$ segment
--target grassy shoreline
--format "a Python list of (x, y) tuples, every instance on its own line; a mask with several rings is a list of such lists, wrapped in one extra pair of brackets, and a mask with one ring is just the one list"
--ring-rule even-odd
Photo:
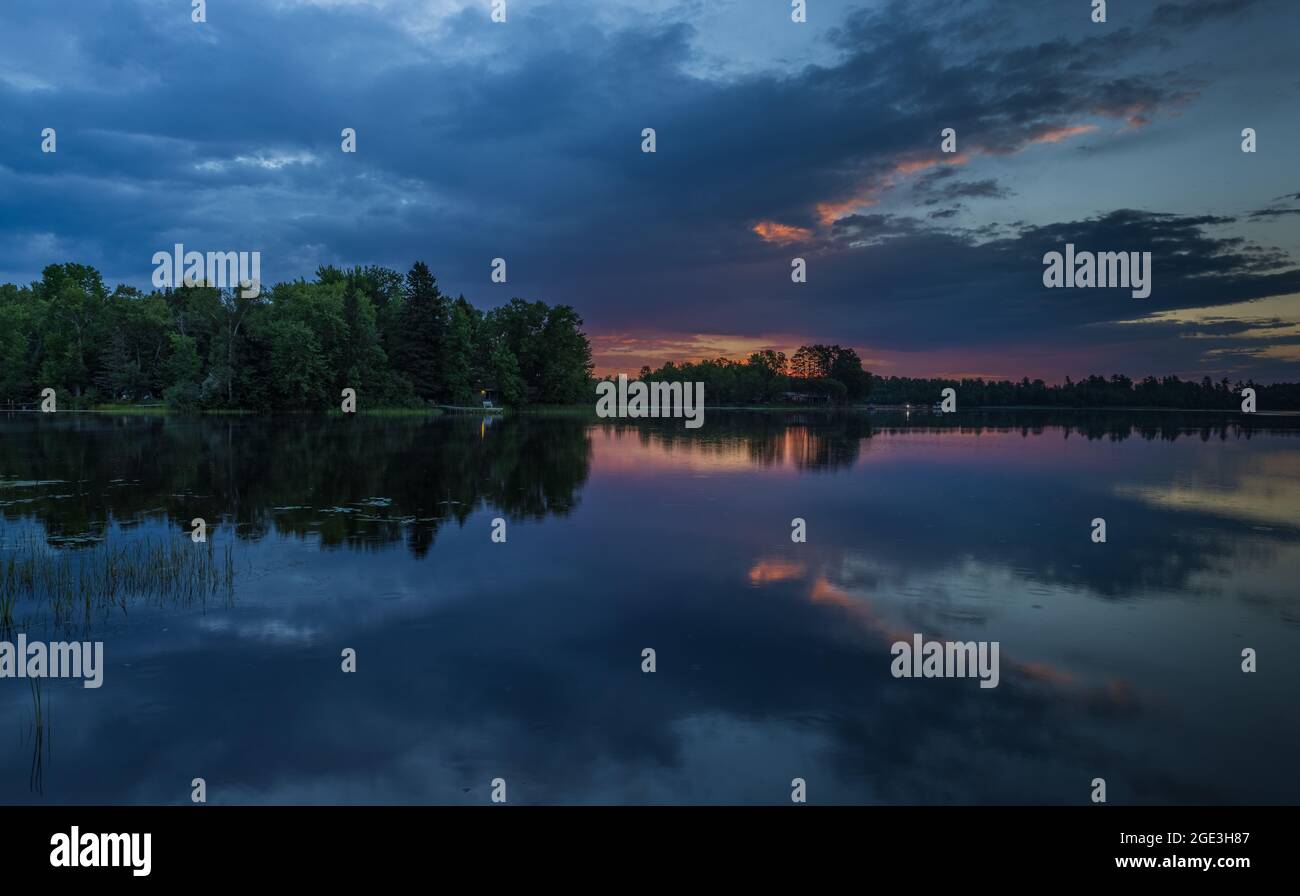
[[(282, 411), (265, 413), (249, 409), (207, 409), (196, 411), (185, 411), (167, 408), (163, 405), (98, 405), (92, 408), (76, 409), (65, 412), (191, 417), (214, 416), (316, 416), (339, 417), (349, 416), (336, 407), (325, 411)], [(383, 408), (361, 409), (355, 412), (358, 416), (408, 417), (440, 416), (446, 412), (440, 407), (413, 408), (403, 407), (381, 407)]]

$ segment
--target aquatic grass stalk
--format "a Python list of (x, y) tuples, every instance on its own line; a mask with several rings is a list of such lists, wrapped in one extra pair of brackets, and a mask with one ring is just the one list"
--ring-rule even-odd
[(41, 686), (41, 678), (32, 676), (29, 680), (33, 704), (31, 734), (33, 749), (32, 759), (29, 775), (29, 789), (38, 793), (43, 793), (43, 765), (52, 747), (48, 734), (48, 720), (45, 712)]
[(88, 623), (95, 613), (117, 607), (125, 612), (131, 598), (166, 604), (201, 602), (218, 593), (232, 594), (235, 576), (233, 546), (226, 544), (219, 558), (211, 541), (198, 546), (185, 537), (133, 539), (119, 544), (105, 540), (92, 547), (72, 549), (50, 547), (40, 538), (30, 534), (13, 545), (0, 547), (0, 629), (13, 629), (15, 611), (24, 603), (47, 608), (55, 624), (68, 624), (79, 609)]

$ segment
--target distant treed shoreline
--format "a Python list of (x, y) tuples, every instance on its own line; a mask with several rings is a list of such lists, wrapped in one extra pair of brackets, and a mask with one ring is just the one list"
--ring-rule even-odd
[[(383, 267), (319, 267), (315, 279), (280, 283), (256, 296), (200, 285), (145, 293), (123, 284), (110, 292), (95, 268), (77, 264), (51, 264), (31, 286), (0, 285), (0, 407), (35, 406), (43, 389), (56, 389), (61, 409), (142, 403), (162, 404), (175, 411), (316, 411), (338, 408), (342, 389), (356, 389), (362, 410), (480, 405), (484, 400), (508, 407), (583, 405), (595, 402), (592, 351), (580, 317), (572, 307), (519, 299), (485, 312), (442, 293), (427, 266), (417, 261), (406, 275)], [(960, 407), (1163, 408), (1239, 410), (1244, 386), (1256, 390), (1259, 410), (1300, 410), (1300, 384), (1161, 377), (1093, 376), (1063, 382), (872, 376), (851, 347), (804, 345), (790, 357), (767, 349), (740, 361), (724, 358), (641, 368), (640, 380), (704, 382), (707, 405), (929, 405), (954, 388)]]
[(929, 406), (939, 401), (944, 389), (955, 389), (959, 407), (1161, 408), (1240, 411), (1242, 388), (1255, 388), (1259, 410), (1300, 410), (1300, 383), (1259, 384), (1252, 381), (1212, 380), (1207, 376), (1198, 382), (1170, 376), (1134, 380), (1124, 375), (1092, 375), (1075, 382), (1068, 376), (1063, 384), (1051, 385), (1024, 377), (1022, 381), (881, 376), (864, 371), (855, 351), (837, 346), (803, 346), (790, 358), (771, 350), (752, 354), (745, 362), (725, 359), (664, 365), (655, 370), (643, 366), (639, 379), (651, 381), (704, 381), (707, 406), (792, 403), (906, 405)]
[(1027, 377), (1018, 382), (1006, 380), (874, 377), (872, 401), (882, 404), (929, 404), (946, 388), (955, 388), (963, 407), (1110, 408), (1158, 408), (1192, 410), (1241, 410), (1243, 388), (1254, 388), (1259, 410), (1300, 410), (1300, 383), (1257, 384), (1253, 380), (1231, 381), (1225, 377), (1216, 382), (1206, 375), (1199, 381), (1181, 379), (1175, 375), (1134, 380), (1125, 375), (1115, 374), (1108, 378), (1095, 374), (1074, 382), (1069, 376), (1063, 384), (1047, 385), (1040, 379), (1031, 382)]

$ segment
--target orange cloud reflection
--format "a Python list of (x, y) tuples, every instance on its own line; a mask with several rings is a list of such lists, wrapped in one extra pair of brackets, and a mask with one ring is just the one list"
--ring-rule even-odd
[(806, 568), (804, 564), (787, 561), (777, 558), (761, 558), (748, 570), (748, 579), (751, 584), (758, 585), (792, 580), (802, 578), (806, 575)]

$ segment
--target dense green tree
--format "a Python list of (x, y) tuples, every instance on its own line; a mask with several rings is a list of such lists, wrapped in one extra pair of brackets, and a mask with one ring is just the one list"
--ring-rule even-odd
[(197, 383), (202, 373), (202, 363), (197, 348), (197, 340), (193, 337), (174, 333), (170, 335), (171, 352), (166, 365), (166, 377), (169, 383)]
[(165, 365), (164, 378), (168, 384), (162, 392), (167, 405), (175, 409), (189, 411), (197, 408), (201, 397), (199, 383), (202, 375), (203, 365), (197, 349), (197, 338), (176, 333), (170, 333), (171, 350)]
[(99, 359), (100, 369), (95, 382), (101, 393), (110, 400), (134, 399), (141, 379), (141, 372), (137, 363), (132, 360), (127, 347), (127, 333), (120, 329), (115, 329), (109, 337), (108, 345), (101, 351)]
[(589, 341), (581, 329), (582, 319), (571, 306), (563, 305), (549, 307), (541, 301), (529, 302), (514, 297), (506, 306), (495, 309), (486, 316), (485, 325), (493, 338), (501, 340), (515, 357), (526, 388), (526, 401), (563, 404), (586, 401), (590, 397), (593, 365)]
[(324, 408), (331, 398), (327, 390), (328, 367), (316, 334), (306, 322), (286, 317), (270, 321), (265, 331), (271, 351), (270, 382), (271, 389), (284, 405), (291, 408), (318, 409)]
[(541, 339), (541, 333), (546, 321), (547, 309), (543, 302), (530, 302), (514, 297), (508, 304), (492, 310), (488, 313), (485, 324), (494, 339), (500, 340), (514, 356), (521, 376), (526, 384), (525, 400), (538, 400), (541, 392), (541, 381), (545, 352)]
[(515, 357), (504, 342), (497, 342), (492, 349), (490, 358), (491, 386), (496, 390), (499, 402), (506, 407), (517, 407), (525, 401), (526, 388)]
[(31, 347), (34, 341), (34, 335), (30, 312), (31, 306), (31, 293), (8, 284), (0, 286), (0, 401), (5, 403), (29, 401), (36, 392), (31, 374)]
[(436, 280), (423, 262), (415, 262), (407, 276), (404, 299), (395, 333), (392, 359), (394, 368), (408, 379), (416, 395), (425, 400), (437, 400), (445, 390), (443, 357), (442, 356), (448, 320), (447, 302), (436, 285)]
[(644, 366), (639, 377), (644, 380), (704, 382), (707, 402), (714, 405), (747, 405), (812, 399), (817, 401), (838, 403), (861, 402), (870, 392), (871, 380), (854, 350), (833, 346), (803, 346), (788, 360), (784, 353), (771, 350), (755, 352), (744, 363), (723, 358), (678, 364), (669, 362), (656, 371)]
[(40, 342), (37, 351), (39, 359), (39, 377), (42, 382), (59, 384), (74, 396), (80, 396), (90, 388), (99, 368), (99, 352), (104, 344), (108, 319), (108, 295), (100, 274), (92, 268), (77, 264), (47, 265), (40, 282), (34, 287), (35, 299), (43, 317), (39, 328)]
[(448, 327), (444, 347), (443, 364), (444, 374), (443, 393), (451, 404), (461, 406), (473, 403), (476, 380), (474, 366), (474, 343), (475, 318), (474, 311), (462, 298), (450, 306)]
[(594, 366), (589, 342), (582, 330), (583, 320), (571, 306), (560, 305), (548, 308), (539, 341), (544, 353), (538, 400), (543, 403), (567, 404), (582, 401), (589, 396), (592, 371)]
[(871, 375), (863, 369), (861, 361), (854, 349), (841, 347), (837, 345), (832, 347), (832, 355), (828, 374), (829, 378), (842, 384), (845, 388), (845, 400), (852, 402), (859, 402), (867, 398), (872, 388)]

